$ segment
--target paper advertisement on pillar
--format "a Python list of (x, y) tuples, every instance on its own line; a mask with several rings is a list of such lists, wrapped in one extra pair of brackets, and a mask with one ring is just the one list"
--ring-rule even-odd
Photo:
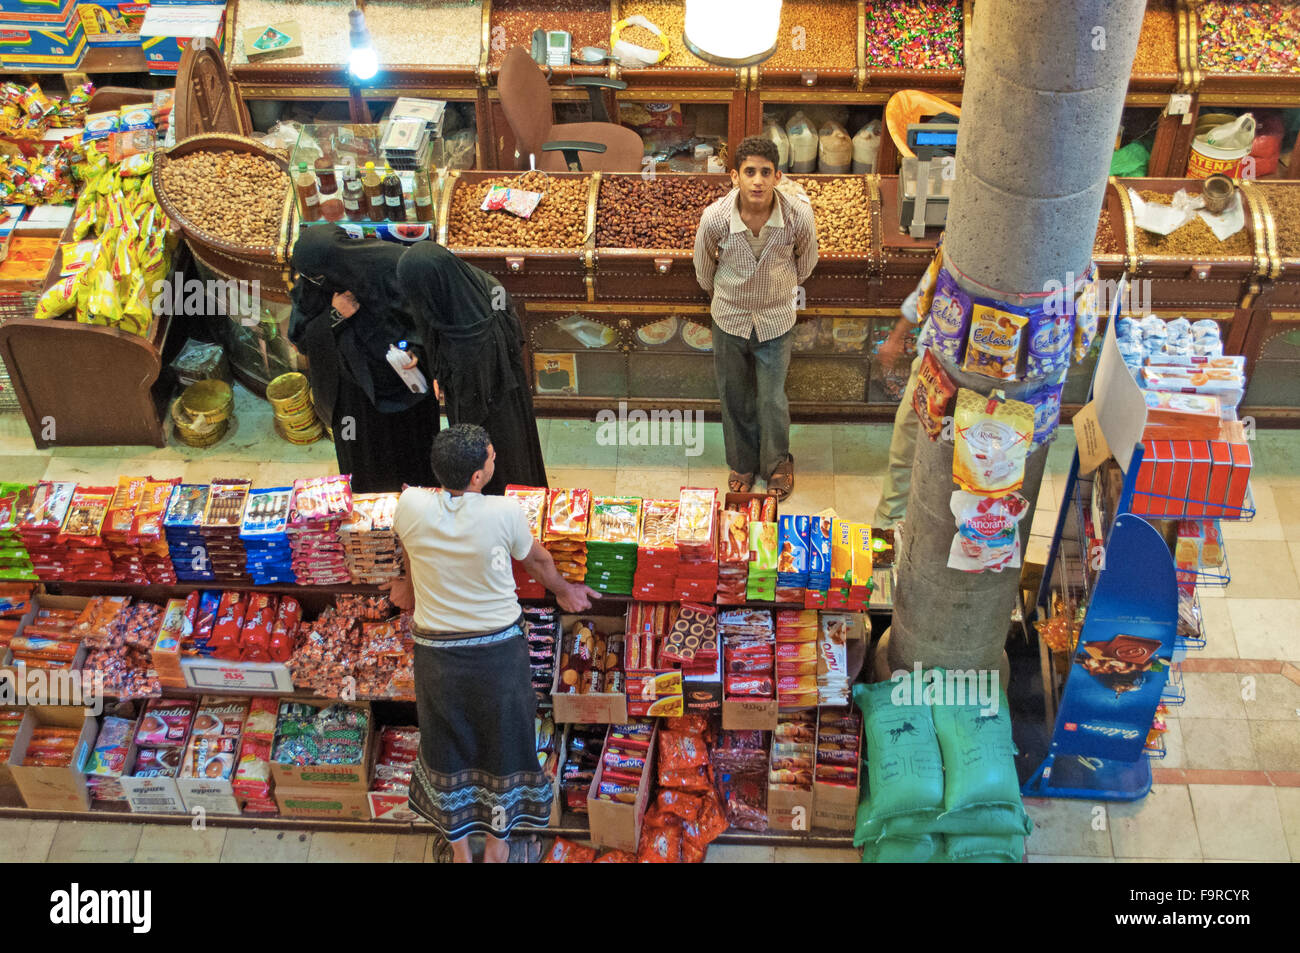
[(1140, 388), (1125, 364), (1118, 348), (1115, 327), (1119, 301), (1123, 299), (1126, 280), (1122, 280), (1110, 309), (1110, 314), (1093, 382), (1093, 402), (1104, 437), (1121, 469), (1127, 474), (1134, 448), (1141, 443), (1147, 417), (1146, 403)]

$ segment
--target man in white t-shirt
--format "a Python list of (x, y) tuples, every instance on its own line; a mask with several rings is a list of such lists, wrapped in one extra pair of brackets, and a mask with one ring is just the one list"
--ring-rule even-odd
[(414, 610), (415, 680), (421, 735), (419, 760), (413, 773), (411, 804), (451, 841), (457, 862), (470, 861), (469, 833), (488, 834), (485, 862), (505, 862), (510, 852), (507, 836), (516, 824), (546, 826), (551, 791), (538, 767), (533, 740), (536, 699), (531, 686), (528, 647), (522, 628), (510, 558), (520, 559), (529, 575), (552, 591), (564, 612), (583, 612), (599, 594), (585, 586), (567, 582), (556, 569), (550, 554), (532, 537), (523, 509), (515, 500), (480, 493), (493, 476), (495, 453), (486, 431), (475, 425), (459, 424), (439, 433), (433, 444), (432, 469), (445, 489), (408, 488), (400, 495), (393, 526), (403, 544), (407, 574), (392, 585), (390, 596), (399, 608)]

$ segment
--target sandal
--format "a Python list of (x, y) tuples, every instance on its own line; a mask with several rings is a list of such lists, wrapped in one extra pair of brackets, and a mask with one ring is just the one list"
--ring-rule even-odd
[(789, 456), (777, 466), (767, 481), (767, 493), (775, 498), (779, 502), (785, 501), (793, 491), (794, 485), (793, 456)]
[(752, 473), (742, 475), (735, 471), (730, 471), (728, 482), (728, 488), (731, 493), (747, 493), (751, 491), (756, 476)]

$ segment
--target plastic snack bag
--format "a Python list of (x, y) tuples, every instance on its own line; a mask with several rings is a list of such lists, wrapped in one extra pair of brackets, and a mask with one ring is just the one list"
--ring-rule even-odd
[(987, 397), (963, 388), (958, 391), (955, 424), (954, 480), (967, 492), (985, 496), (1001, 496), (1019, 489), (1023, 484), (1025, 460), (1033, 440), (1035, 419), (1034, 408), (1023, 402), (1006, 400), (1003, 391), (995, 391)]
[(961, 491), (954, 491), (949, 504), (958, 525), (950, 549), (947, 567), (967, 572), (998, 572), (1008, 568), (1018, 568), (1021, 562), (1018, 523), (1028, 509), (1027, 501), (1017, 493), (996, 497), (983, 497)]
[(976, 303), (972, 309), (969, 338), (963, 368), (967, 372), (977, 373), (1001, 380), (1015, 380), (1022, 336), (1028, 320), (1027, 315)]

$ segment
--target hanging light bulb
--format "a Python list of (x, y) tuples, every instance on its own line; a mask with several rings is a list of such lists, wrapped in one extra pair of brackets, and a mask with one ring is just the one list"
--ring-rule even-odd
[(371, 80), (376, 74), (378, 69), (378, 58), (372, 44), (362, 11), (355, 8), (348, 12), (349, 22), (349, 35), (350, 53), (348, 67), (353, 77), (361, 81)]
[(760, 64), (775, 52), (779, 38), (782, 0), (747, 0), (743, 5), (730, 0), (686, 0), (683, 39), (688, 49), (698, 57), (714, 64), (736, 68)]

